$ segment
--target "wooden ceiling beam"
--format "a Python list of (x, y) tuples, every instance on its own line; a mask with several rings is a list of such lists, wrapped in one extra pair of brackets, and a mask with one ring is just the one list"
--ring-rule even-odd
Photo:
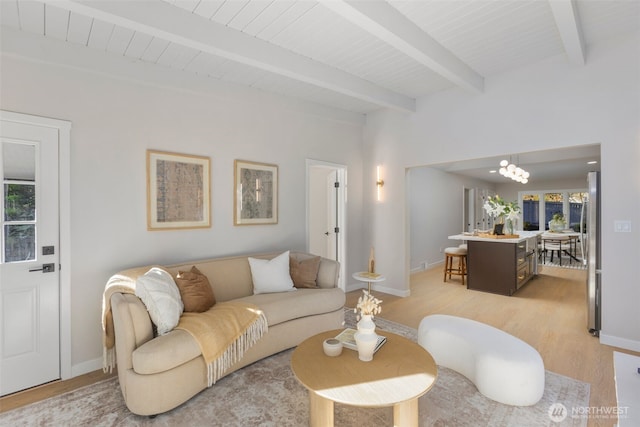
[(577, 9), (574, 0), (549, 0), (549, 4), (564, 46), (564, 49), (570, 62), (575, 65), (584, 65), (586, 61), (585, 46), (581, 27), (579, 22)]
[(152, 2), (147, 1), (45, 0), (59, 7), (66, 8), (74, 12), (150, 35), (170, 42), (175, 43), (250, 66), (381, 106), (407, 112), (415, 112), (415, 99), (379, 86), (351, 74), (295, 53), (212, 21), (162, 1)]
[(456, 85), (475, 93), (481, 93), (484, 89), (484, 78), (425, 32), (395, 8), (385, 1), (320, 0), (321, 4), (344, 18), (397, 49)]

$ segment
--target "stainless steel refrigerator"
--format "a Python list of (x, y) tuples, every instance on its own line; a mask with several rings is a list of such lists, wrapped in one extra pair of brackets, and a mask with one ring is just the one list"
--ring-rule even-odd
[(583, 204), (583, 218), (581, 222), (583, 261), (586, 265), (587, 269), (587, 324), (589, 332), (595, 336), (598, 336), (601, 328), (601, 255), (600, 232), (601, 227), (600, 218), (600, 172), (589, 172), (587, 177), (588, 187), (588, 194), (587, 199)]

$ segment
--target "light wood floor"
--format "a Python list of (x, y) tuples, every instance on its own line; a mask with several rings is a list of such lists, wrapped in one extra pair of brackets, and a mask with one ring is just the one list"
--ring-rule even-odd
[[(514, 295), (510, 297), (469, 290), (456, 278), (443, 282), (441, 269), (433, 269), (411, 275), (411, 297), (402, 298), (374, 291), (376, 297), (383, 300), (380, 317), (413, 327), (417, 329), (422, 318), (430, 314), (447, 314), (470, 318), (494, 326), (522, 339), (540, 352), (547, 370), (586, 382), (591, 383), (590, 398), (590, 407), (617, 407), (613, 363), (613, 350), (636, 355), (640, 354), (600, 344), (599, 339), (588, 333), (586, 325), (586, 272), (582, 270), (573, 270), (554, 267), (542, 267), (540, 274), (529, 282)], [(611, 426), (617, 423), (615, 419), (599, 420), (590, 418), (588, 426)], [(354, 307), (362, 291), (347, 293), (347, 307)]]
[[(402, 298), (374, 291), (374, 295), (383, 300), (382, 317), (417, 329), (420, 321), (426, 315), (438, 313), (455, 315), (474, 319), (497, 327), (524, 340), (538, 350), (542, 356), (546, 370), (591, 383), (590, 407), (612, 407), (617, 405), (615, 391), (613, 364), (613, 350), (636, 355), (640, 354), (603, 345), (586, 331), (585, 284), (585, 271), (548, 267), (542, 268), (541, 273), (513, 296), (509, 297), (468, 290), (456, 279), (443, 283), (441, 269), (428, 270), (411, 276), (411, 297)], [(99, 381), (109, 376), (97, 371), (65, 381), (59, 381), (5, 397), (0, 399), (0, 412), (5, 411), (53, 396)], [(362, 291), (355, 291), (347, 294), (347, 307), (354, 307)], [(610, 426), (615, 424), (615, 420), (601, 420), (589, 419), (589, 426)]]

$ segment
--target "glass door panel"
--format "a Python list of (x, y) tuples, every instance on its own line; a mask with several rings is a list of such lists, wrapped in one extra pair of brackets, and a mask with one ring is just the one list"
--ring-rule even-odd
[(4, 141), (2, 145), (3, 205), (2, 203), (3, 212), (2, 216), (3, 228), (2, 242), (3, 248), (1, 260), (5, 263), (36, 260), (36, 192), (35, 187), (36, 149), (34, 145)]
[(569, 193), (569, 202), (570, 206), (569, 211), (569, 218), (568, 227), (572, 229), (577, 232), (581, 231), (580, 230), (580, 222), (582, 211), (583, 203), (588, 201), (588, 192), (576, 192), (572, 193)]
[(545, 229), (548, 230), (549, 228), (548, 224), (552, 219), (555, 214), (559, 214), (563, 215), (564, 193), (544, 193), (545, 209)]
[(539, 230), (539, 212), (540, 196), (537, 194), (526, 194), (522, 196), (523, 204), (523, 230)]

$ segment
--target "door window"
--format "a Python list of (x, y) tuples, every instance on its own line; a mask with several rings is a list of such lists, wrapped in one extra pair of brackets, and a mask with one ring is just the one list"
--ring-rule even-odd
[(35, 187), (36, 149), (34, 145), (4, 141), (2, 145), (3, 195), (3, 202), (2, 227), (3, 231), (2, 242), (3, 248), (2, 255), (4, 263), (34, 260), (36, 259), (36, 194)]

